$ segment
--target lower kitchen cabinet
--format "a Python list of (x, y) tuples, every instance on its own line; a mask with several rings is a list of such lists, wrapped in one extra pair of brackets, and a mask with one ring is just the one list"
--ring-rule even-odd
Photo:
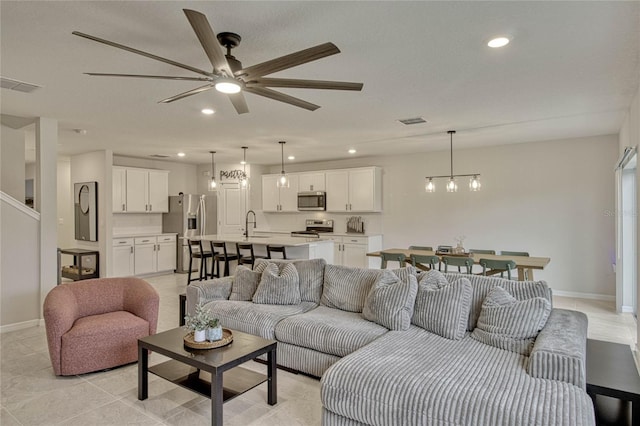
[(167, 271), (172, 271), (176, 269), (176, 235), (154, 235), (125, 238), (118, 238), (113, 240), (112, 259), (112, 276), (135, 276)]
[(377, 235), (371, 236), (336, 236), (332, 237), (334, 241), (334, 264), (346, 266), (366, 268), (380, 268), (379, 258), (371, 258), (366, 256), (366, 253), (380, 250), (382, 247), (382, 236)]

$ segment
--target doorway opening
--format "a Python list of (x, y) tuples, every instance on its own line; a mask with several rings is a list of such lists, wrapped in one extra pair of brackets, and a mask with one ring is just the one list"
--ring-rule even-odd
[(637, 316), (637, 199), (637, 153), (635, 148), (627, 148), (617, 166), (616, 171), (618, 194), (617, 212), (618, 234), (616, 280), (616, 302), (618, 312), (630, 312)]

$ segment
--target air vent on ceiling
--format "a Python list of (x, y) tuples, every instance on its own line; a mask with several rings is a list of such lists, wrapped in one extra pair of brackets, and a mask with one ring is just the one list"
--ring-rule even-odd
[(152, 154), (151, 156), (150, 154), (150, 157), (159, 158), (169, 158), (169, 156), (167, 155), (156, 154)]
[(424, 118), (420, 117), (417, 117), (413, 118), (403, 119), (397, 120), (400, 122), (406, 125), (411, 125), (415, 124), (426, 123), (426, 119), (425, 121)]
[(16, 80), (4, 77), (0, 77), (0, 87), (8, 89), (22, 92), (29, 93), (41, 87), (37, 85)]

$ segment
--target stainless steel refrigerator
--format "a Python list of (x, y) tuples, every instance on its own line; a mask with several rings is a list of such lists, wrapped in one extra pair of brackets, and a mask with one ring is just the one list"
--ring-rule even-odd
[[(163, 233), (178, 233), (177, 262), (177, 272), (188, 273), (189, 257), (189, 251), (187, 239), (191, 237), (205, 235), (216, 234), (217, 228), (217, 197), (213, 195), (184, 194), (169, 197), (169, 212), (163, 214)], [(197, 270), (200, 262), (194, 262), (193, 269)]]

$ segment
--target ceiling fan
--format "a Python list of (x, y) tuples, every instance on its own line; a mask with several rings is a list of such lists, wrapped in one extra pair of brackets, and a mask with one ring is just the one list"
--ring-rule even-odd
[[(216, 36), (205, 15), (193, 10), (183, 9), (185, 14), (213, 67), (213, 71), (209, 72), (146, 52), (120, 44), (76, 31), (72, 34), (134, 53), (200, 74), (203, 77), (187, 77), (131, 74), (96, 73), (85, 73), (94, 76), (127, 77), (157, 79), (201, 81), (207, 84), (188, 91), (159, 101), (159, 103), (170, 103), (214, 88), (219, 91), (227, 94), (238, 114), (249, 112), (243, 91), (289, 104), (312, 111), (317, 110), (320, 106), (274, 90), (269, 87), (346, 90), (361, 91), (363, 83), (279, 78), (265, 78), (264, 76), (341, 52), (334, 44), (329, 42), (296, 52), (255, 65), (243, 68), (241, 62), (231, 55), (231, 50), (240, 43), (241, 38), (238, 34), (227, 32), (220, 33)], [(225, 55), (221, 49), (221, 45), (228, 49)]]

